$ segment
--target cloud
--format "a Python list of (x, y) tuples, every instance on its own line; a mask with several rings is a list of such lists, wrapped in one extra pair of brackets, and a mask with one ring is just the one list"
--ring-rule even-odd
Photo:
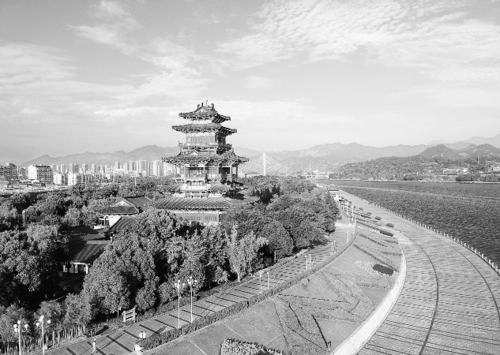
[(0, 46), (0, 92), (17, 85), (33, 83), (42, 80), (59, 80), (68, 78), (72, 76), (75, 69), (71, 61), (62, 55), (62, 51), (55, 48), (28, 44), (23, 44), (9, 43)]
[[(346, 56), (363, 48), (376, 57), (381, 57), (380, 52), (385, 54), (384, 60), (388, 63), (397, 63), (404, 66), (405, 61), (398, 61), (397, 54), (409, 50), (415, 43), (417, 49), (411, 52), (419, 51), (418, 59), (410, 60), (409, 63), (426, 63), (428, 58), (425, 43), (430, 40), (437, 44), (440, 40), (443, 45), (441, 56), (451, 61), (455, 58), (445, 52), (448, 47), (454, 45), (458, 37), (451, 38), (449, 34), (460, 34), (472, 51), (488, 49), (481, 45), (485, 38), (495, 42), (498, 37), (498, 26), (477, 22), (472, 25), (467, 21), (463, 2), (433, 1), (425, 0), (406, 2), (392, 0), (372, 1), (356, 1), (303, 0), (299, 1), (276, 1), (263, 5), (259, 13), (250, 20), (251, 33), (219, 44), (218, 51), (228, 56), (226, 63), (236, 69), (246, 68), (293, 58), (301, 54), (309, 62), (324, 60), (344, 60)], [(477, 27), (484, 39), (476, 43), (477, 36), (469, 34)], [(395, 53), (395, 57), (391, 58), (391, 53)]]
[(131, 85), (109, 85), (92, 83), (74, 80), (75, 71), (72, 60), (65, 56), (63, 51), (49, 47), (26, 44), (7, 44), (0, 46), (0, 104), (3, 114), (3, 120), (14, 122), (18, 119), (40, 123), (45, 122), (71, 121), (92, 116), (89, 114), (98, 108), (127, 104), (133, 101), (135, 93)]
[(127, 55), (131, 55), (138, 49), (138, 45), (130, 43), (129, 39), (127, 36), (131, 31), (136, 29), (140, 26), (130, 12), (124, 8), (121, 4), (110, 1), (103, 1), (90, 7), (90, 14), (93, 18), (98, 20), (98, 23), (92, 26), (86, 25), (80, 25), (70, 26), (80, 37), (102, 44), (117, 48)]
[(120, 4), (116, 2), (108, 1), (102, 1), (97, 4), (91, 6), (91, 13), (94, 17), (104, 19), (113, 19), (117, 18), (125, 20), (132, 23), (136, 23), (135, 19), (132, 16), (129, 11), (128, 11)]
[(266, 89), (270, 88), (275, 85), (274, 84), (274, 80), (265, 77), (253, 75), (246, 77), (243, 81), (243, 85), (248, 88), (255, 89)]
[(126, 54), (132, 54), (136, 51), (138, 47), (132, 44), (128, 43), (124, 38), (123, 30), (116, 26), (104, 25), (90, 26), (86, 26), (82, 25), (80, 26), (72, 26), (73, 29), (77, 31), (78, 35), (86, 39), (102, 44), (111, 46), (117, 48)]

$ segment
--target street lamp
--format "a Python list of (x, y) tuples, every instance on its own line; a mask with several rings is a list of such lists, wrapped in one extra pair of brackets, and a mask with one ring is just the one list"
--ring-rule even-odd
[[(44, 315), (41, 315), (38, 322), (36, 324), (37, 327), (41, 327), (42, 339), (42, 354), (45, 355), (45, 350), (44, 325)], [(49, 326), (51, 322), (49, 318), (46, 322), (47, 326)]]
[(183, 282), (182, 285), (179, 279), (175, 284), (174, 284), (177, 290), (178, 298), (178, 327), (176, 328), (180, 328), (180, 300), (181, 296), (180, 295), (181, 290), (184, 288), (185, 284)]
[(187, 282), (190, 287), (190, 309), (191, 316), (190, 318), (192, 324), (193, 320), (193, 299), (192, 301), (193, 295), (193, 285), (197, 283), (197, 280), (193, 279), (192, 275), (191, 277), (190, 275), (187, 281)]
[[(21, 324), (21, 320), (19, 320), (16, 322), (18, 323), (13, 325), (14, 331), (16, 333), (18, 333), (19, 349), (19, 355), (22, 355), (22, 344), (21, 335), (22, 329)], [(28, 328), (28, 324), (25, 323), (24, 326), (26, 332)]]

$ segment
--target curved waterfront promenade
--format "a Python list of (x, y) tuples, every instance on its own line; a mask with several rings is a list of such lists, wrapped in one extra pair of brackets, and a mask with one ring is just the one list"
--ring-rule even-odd
[(400, 243), (407, 259), (407, 275), (401, 295), (386, 319), (374, 335), (365, 345), (358, 354), (500, 354), (500, 276), (484, 261), (468, 249), (447, 238), (368, 203), (352, 195), (344, 193), (355, 205), (382, 217), (382, 221), (394, 223), (396, 229), (401, 232)]

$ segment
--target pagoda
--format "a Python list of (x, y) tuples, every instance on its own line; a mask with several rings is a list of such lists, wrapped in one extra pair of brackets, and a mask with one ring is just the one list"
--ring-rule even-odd
[(237, 156), (231, 145), (226, 142), (226, 137), (238, 131), (221, 125), (223, 122), (230, 121), (230, 117), (219, 114), (215, 109), (213, 104), (200, 103), (195, 111), (178, 114), (182, 118), (191, 122), (187, 124), (174, 126), (173, 130), (184, 133), (186, 137), (185, 143), (179, 143), (180, 152), (177, 156), (161, 158), (163, 162), (173, 164), (179, 169), (181, 182), (180, 192), (171, 197), (157, 203), (156, 207), (168, 210), (183, 218), (204, 223), (218, 222), (220, 216), (229, 206), (227, 199), (223, 197), (221, 193), (225, 186), (234, 187), (235, 181), (238, 175), (238, 165), (249, 160), (246, 158)]

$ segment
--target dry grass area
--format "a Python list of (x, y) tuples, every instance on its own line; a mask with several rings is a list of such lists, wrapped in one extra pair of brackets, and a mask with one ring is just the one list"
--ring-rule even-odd
[[(238, 314), (191, 335), (182, 341), (162, 349), (162, 354), (188, 354), (186, 342), (207, 354), (218, 354), (217, 349), (224, 338), (231, 338), (249, 342), (255, 342), (271, 348), (294, 354), (324, 354), (328, 352), (328, 343), (332, 350), (357, 329), (383, 299), (397, 276), (397, 271), (390, 276), (373, 271), (373, 266), (383, 260), (387, 266), (399, 267), (400, 257), (400, 249), (395, 239), (365, 229), (361, 232), (369, 238), (358, 237), (355, 242), (369, 253), (354, 247), (349, 248), (344, 254), (327, 267), (287, 290)], [(191, 353), (196, 354), (193, 347), (189, 346)]]

